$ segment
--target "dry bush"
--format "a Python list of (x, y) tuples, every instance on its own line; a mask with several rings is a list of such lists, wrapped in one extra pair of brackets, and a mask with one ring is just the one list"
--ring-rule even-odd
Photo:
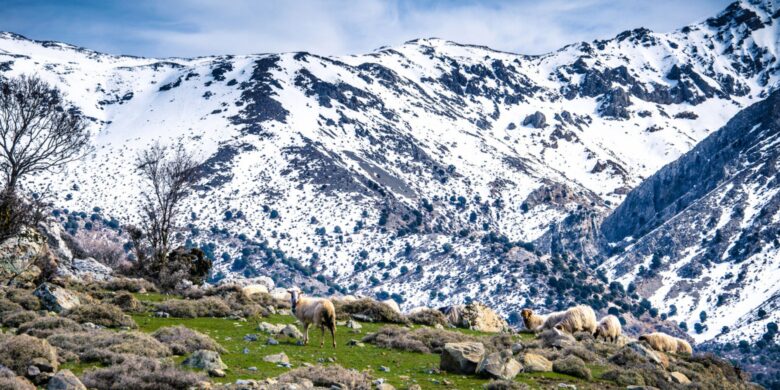
[(527, 385), (512, 381), (506, 380), (493, 380), (483, 386), (485, 390), (521, 390), (528, 389)]
[(227, 351), (210, 337), (204, 334), (180, 325), (181, 326), (172, 326), (159, 328), (151, 336), (170, 348), (173, 353), (177, 355), (185, 355), (201, 349), (214, 351), (222, 353)]
[(446, 330), (427, 328), (421, 328), (413, 330), (396, 326), (385, 326), (375, 333), (369, 334), (363, 338), (363, 341), (369, 343), (385, 348), (389, 348), (424, 353), (439, 353), (443, 350), (444, 344), (453, 342), (480, 341), (477, 337), (468, 335), (458, 332)]
[(7, 367), (20, 375), (26, 374), (28, 366), (32, 365), (33, 360), (40, 358), (43, 359), (56, 370), (58, 366), (57, 354), (55, 348), (45, 340), (36, 338), (28, 335), (16, 335), (3, 340), (0, 344), (0, 364)]
[(4, 298), (0, 298), (0, 314), (4, 314), (5, 316), (5, 313), (14, 312), (18, 311), (23, 310), (22, 306), (16, 303)]
[(0, 389), (7, 390), (35, 390), (36, 388), (33, 384), (26, 379), (22, 377), (16, 376), (16, 374), (8, 368), (0, 366)]
[(346, 369), (337, 364), (325, 366), (319, 365), (294, 369), (278, 377), (279, 383), (299, 383), (304, 379), (310, 380), (315, 386), (325, 387), (328, 388), (338, 384), (340, 388), (346, 388), (356, 390), (368, 390), (372, 388), (370, 374), (363, 372), (359, 372), (353, 369)]
[(82, 362), (99, 362), (105, 364), (112, 364), (124, 361), (131, 355), (153, 358), (160, 358), (172, 355), (170, 349), (149, 335), (139, 332), (116, 332), (105, 330), (96, 330), (86, 332), (54, 334), (46, 340), (59, 349), (67, 361), (76, 360)]
[(70, 333), (82, 331), (82, 326), (71, 319), (57, 316), (48, 316), (46, 317), (40, 317), (20, 325), (17, 331), (18, 334), (26, 334), (40, 338), (47, 338), (53, 334), (62, 333)]
[(291, 305), (290, 301), (282, 299), (277, 299), (272, 295), (268, 293), (256, 293), (251, 296), (251, 298), (253, 301), (261, 305), (266, 307), (270, 306), (279, 309), (290, 309)]
[(14, 288), (6, 288), (4, 291), (5, 298), (13, 302), (18, 304), (27, 310), (36, 310), (40, 309), (40, 302), (38, 298), (33, 295), (31, 290), (26, 289)]
[(196, 387), (199, 383), (206, 380), (204, 375), (182, 369), (169, 362), (161, 362), (155, 359), (141, 358), (132, 358), (113, 366), (86, 371), (81, 378), (84, 385), (91, 389), (104, 390), (121, 390), (126, 389), (143, 390), (172, 389), (187, 389)]
[(101, 284), (101, 287), (107, 290), (114, 291), (126, 291), (134, 293), (145, 292), (157, 292), (159, 291), (153, 283), (147, 280), (139, 278), (114, 278)]
[(392, 309), (387, 305), (372, 299), (365, 298), (344, 303), (342, 302), (335, 302), (337, 317), (342, 320), (346, 319), (351, 315), (359, 315), (376, 322), (396, 323), (405, 324), (409, 321), (401, 314)]
[(134, 320), (129, 316), (123, 313), (121, 309), (115, 305), (104, 303), (95, 303), (97, 304), (80, 305), (64, 313), (64, 316), (82, 324), (89, 322), (98, 325), (111, 328), (127, 327), (133, 329), (138, 327)]
[(124, 239), (117, 234), (115, 230), (111, 229), (92, 229), (94, 230), (79, 229), (75, 236), (72, 237), (74, 253), (78, 258), (92, 258), (103, 264), (107, 265), (115, 269), (127, 259), (123, 246)]
[(6, 327), (13, 328), (17, 328), (22, 324), (26, 322), (31, 321), (39, 317), (39, 316), (35, 311), (21, 310), (16, 312), (4, 313), (2, 317), (2, 325)]
[(241, 287), (234, 285), (223, 285), (219, 286), (197, 289), (191, 289), (182, 293), (184, 297), (190, 299), (199, 299), (207, 297), (215, 297), (221, 299), (230, 306), (233, 313), (238, 314), (244, 317), (251, 317), (269, 314), (265, 308), (262, 299), (257, 299), (256, 295), (250, 297), (245, 294)]
[(438, 310), (428, 308), (416, 312), (407, 316), (412, 323), (431, 326), (434, 326), (438, 324), (444, 326), (448, 325), (448, 321), (445, 315)]
[(171, 299), (157, 304), (157, 309), (165, 312), (174, 317), (187, 318), (210, 317), (228, 317), (232, 312), (230, 306), (221, 299), (216, 297), (206, 297), (194, 300)]
[(122, 309), (123, 311), (128, 312), (135, 312), (135, 313), (144, 311), (144, 305), (130, 293), (122, 291), (118, 293), (111, 299), (111, 303)]

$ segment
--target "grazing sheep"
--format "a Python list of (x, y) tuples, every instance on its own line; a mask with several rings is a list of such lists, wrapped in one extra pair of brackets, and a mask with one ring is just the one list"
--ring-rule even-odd
[(692, 346), (686, 341), (681, 339), (661, 332), (655, 332), (646, 334), (639, 337), (639, 341), (645, 341), (652, 349), (663, 352), (682, 353), (692, 354)]
[(601, 319), (596, 329), (594, 336), (597, 340), (599, 336), (603, 337), (605, 341), (616, 342), (621, 334), (622, 332), (622, 327), (619, 320), (616, 316), (612, 315), (608, 315)]
[(334, 305), (330, 300), (323, 298), (303, 297), (299, 290), (292, 289), (288, 291), (291, 297), (291, 310), (295, 317), (303, 324), (304, 330), (304, 344), (308, 344), (309, 339), (308, 334), (308, 329), (311, 324), (322, 329), (322, 337), (320, 347), (323, 347), (325, 336), (325, 328), (329, 328), (332, 338), (332, 344), (335, 349), (336, 345), (335, 335), (336, 327), (336, 317)]
[(574, 333), (580, 331), (586, 331), (592, 334), (594, 333), (597, 327), (597, 320), (594, 312), (592, 308), (586, 305), (579, 305), (568, 309), (558, 323), (554, 327), (556, 330), (570, 333)]
[(521, 310), (521, 316), (526, 329), (534, 331), (540, 329), (543, 325), (545, 321), (545, 317), (541, 315), (536, 314), (530, 309), (526, 308)]
[(553, 312), (548, 314), (544, 317), (544, 321), (542, 325), (541, 330), (553, 329), (560, 321), (560, 320), (564, 318), (566, 311), (561, 311), (557, 312)]

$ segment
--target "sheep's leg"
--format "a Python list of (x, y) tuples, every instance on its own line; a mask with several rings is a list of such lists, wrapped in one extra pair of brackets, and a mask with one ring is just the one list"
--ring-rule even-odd
[(308, 333), (309, 325), (308, 323), (304, 323), (304, 345), (308, 345), (309, 338)]
[(335, 326), (329, 326), (330, 331), (332, 338), (332, 342), (333, 348), (336, 348), (335, 331)]
[(320, 348), (322, 348), (324, 344), (325, 334), (325, 327), (324, 325), (320, 325), (321, 331), (321, 339)]

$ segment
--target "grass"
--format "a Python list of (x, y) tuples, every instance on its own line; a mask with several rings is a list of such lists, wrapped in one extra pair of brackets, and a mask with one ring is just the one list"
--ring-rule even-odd
[[(293, 340), (278, 338), (279, 345), (271, 346), (264, 344), (268, 336), (256, 330), (254, 321), (236, 321), (220, 318), (157, 318), (147, 313), (132, 316), (139, 326), (140, 331), (151, 333), (164, 326), (182, 325), (206, 334), (222, 345), (228, 351), (220, 356), (228, 366), (227, 377), (213, 379), (218, 382), (234, 382), (238, 379), (263, 379), (280, 375), (290, 370), (262, 360), (264, 356), (281, 352), (286, 353), (293, 367), (301, 367), (303, 363), (324, 364), (333, 361), (347, 368), (370, 371), (373, 379), (382, 378), (401, 390), (415, 383), (426, 389), (481, 389), (489, 380), (472, 376), (456, 375), (438, 371), (439, 356), (435, 354), (425, 354), (386, 349), (367, 344), (363, 347), (347, 346), (349, 339), (359, 340), (368, 333), (376, 331), (387, 324), (377, 323), (362, 323), (361, 333), (355, 334), (345, 327), (338, 327), (337, 336), (338, 348), (329, 347), (329, 335), (326, 334), (325, 347), (319, 349), (320, 331), (310, 330), (310, 346), (297, 346)], [(588, 382), (566, 375), (554, 373), (521, 373), (515, 380), (535, 388), (555, 387), (559, 383), (575, 384), (580, 388), (608, 388), (610, 383), (597, 380)], [(159, 302), (176, 297), (154, 293), (136, 294), (135, 298), (147, 302)], [(295, 324), (295, 319), (288, 315), (274, 315), (260, 319), (266, 322), (278, 324)], [(78, 375), (87, 368), (100, 366), (96, 364), (69, 364), (62, 365)], [(255, 342), (244, 341), (243, 337), (249, 333), (258, 334), (259, 340)], [(474, 335), (485, 335), (471, 330), (457, 329), (461, 332)], [(590, 366), (596, 379), (600, 373), (600, 367)], [(519, 334), (518, 338), (526, 340), (534, 337), (528, 334)], [(389, 372), (379, 371), (380, 365), (389, 368)], [(177, 363), (183, 360), (182, 356), (173, 358)], [(256, 367), (258, 371), (250, 371), (248, 367)], [(244, 348), (248, 348), (249, 353), (243, 354)]]

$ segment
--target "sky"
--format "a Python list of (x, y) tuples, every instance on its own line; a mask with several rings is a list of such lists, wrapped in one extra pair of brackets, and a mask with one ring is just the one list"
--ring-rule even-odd
[(575, 42), (609, 38), (627, 29), (645, 27), (658, 32), (667, 32), (714, 15), (729, 4), (727, 0), (472, 0), (353, 0), (120, 0), (0, 0), (0, 31), (12, 31), (32, 39), (61, 41), (108, 53), (155, 57), (191, 57), (205, 55), (305, 51), (326, 55), (342, 55), (366, 53), (383, 46), (394, 46), (415, 38), (437, 37), (461, 43), (484, 45), (495, 49), (524, 54), (542, 54)]

